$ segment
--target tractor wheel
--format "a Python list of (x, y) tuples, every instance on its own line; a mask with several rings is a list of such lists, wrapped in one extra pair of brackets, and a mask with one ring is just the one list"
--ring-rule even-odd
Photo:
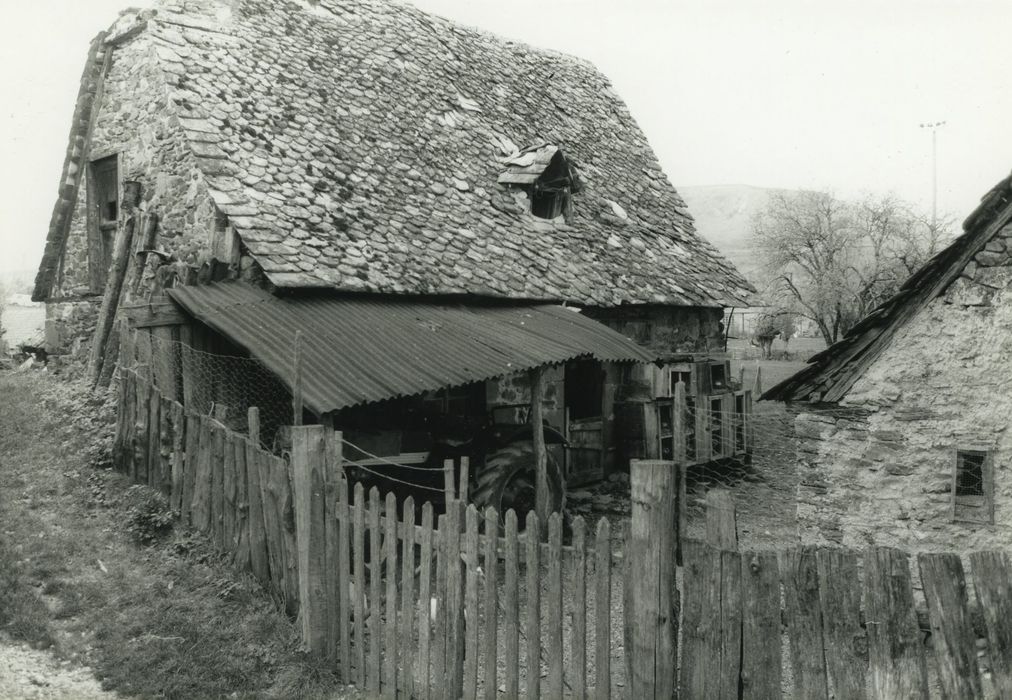
[[(527, 512), (535, 510), (536, 495), (533, 445), (528, 441), (516, 441), (488, 454), (485, 460), (485, 465), (476, 476), (476, 483), (471, 500), (480, 511), (492, 506), (499, 514), (500, 522), (504, 522), (505, 514), (511, 508), (517, 513), (519, 527), (523, 528)], [(564, 505), (564, 496), (560, 471), (552, 453), (547, 452), (550, 501), (552, 510), (562, 512)]]

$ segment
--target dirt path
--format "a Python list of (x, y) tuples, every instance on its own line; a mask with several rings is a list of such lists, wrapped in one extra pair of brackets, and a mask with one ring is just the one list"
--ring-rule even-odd
[(27, 645), (0, 641), (0, 698), (80, 699), (84, 700), (121, 697), (116, 694), (103, 690), (88, 668), (72, 667), (69, 663), (58, 661), (51, 652), (35, 650)]

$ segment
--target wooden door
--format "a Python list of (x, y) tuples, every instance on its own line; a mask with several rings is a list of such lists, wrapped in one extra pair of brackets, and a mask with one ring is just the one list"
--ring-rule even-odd
[(604, 479), (604, 457), (603, 418), (574, 419), (568, 421), (567, 480), (568, 486), (576, 486)]

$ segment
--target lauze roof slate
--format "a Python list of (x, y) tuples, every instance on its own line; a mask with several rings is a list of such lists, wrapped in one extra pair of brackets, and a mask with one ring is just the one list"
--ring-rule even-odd
[[(346, 290), (420, 294), (468, 294), (522, 299), (565, 300), (597, 306), (642, 303), (715, 306), (739, 304), (752, 288), (715, 248), (696, 234), (684, 204), (663, 173), (647, 141), (605, 77), (584, 61), (523, 46), (422, 13), (413, 7), (374, 0), (301, 0), (301, 4), (271, 0), (234, 0), (229, 14), (209, 0), (164, 0), (148, 25), (172, 91), (172, 102), (217, 203), (277, 287), (331, 287)], [(519, 149), (544, 144), (563, 149), (584, 184), (566, 224), (536, 219), (498, 177)], [(199, 17), (216, 12), (215, 23)]]

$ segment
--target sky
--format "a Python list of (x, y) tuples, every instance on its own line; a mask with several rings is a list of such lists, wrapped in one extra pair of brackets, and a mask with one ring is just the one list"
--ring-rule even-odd
[[(1006, 29), (1012, 25), (1012, 3), (1007, 0), (763, 0), (620, 0), (412, 0), (422, 9), (512, 38), (587, 58), (609, 77), (649, 139), (674, 185), (744, 184), (758, 187), (828, 189), (843, 197), (892, 192), (928, 212), (932, 201), (932, 137), (920, 123), (944, 121), (937, 133), (938, 210), (963, 219), (983, 194), (1012, 169), (1012, 46)], [(0, 0), (0, 157), (6, 166), (0, 174), (5, 200), (0, 210), (0, 271), (36, 269), (41, 254), (55, 198), (77, 90), (90, 38), (111, 23), (130, 0)]]

